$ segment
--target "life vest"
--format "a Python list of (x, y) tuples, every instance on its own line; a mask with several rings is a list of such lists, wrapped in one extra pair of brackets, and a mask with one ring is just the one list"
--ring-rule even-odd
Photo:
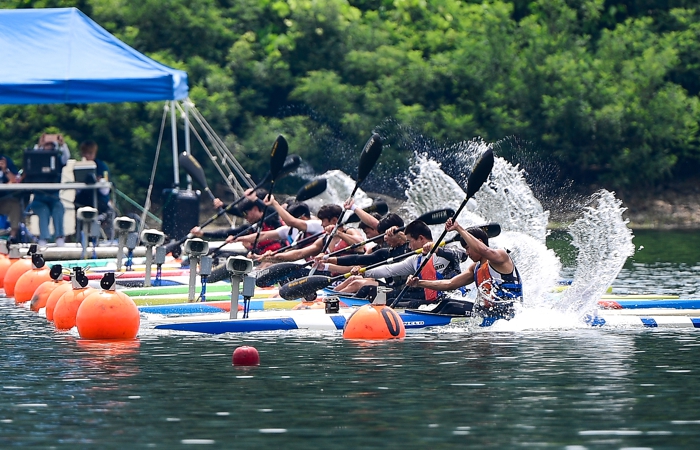
[(478, 295), (477, 299), (485, 309), (494, 308), (500, 302), (507, 302), (511, 303), (516, 300), (522, 300), (522, 284), (520, 276), (515, 265), (512, 274), (502, 274), (489, 266), (488, 262), (483, 263), (479, 262), (475, 265), (474, 274), (474, 278)]
[[(433, 257), (431, 257), (425, 265), (419, 274), (419, 278), (423, 280), (438, 280), (444, 277), (435, 269)], [(440, 292), (432, 289), (425, 288), (424, 291), (425, 300), (430, 302), (431, 301), (435, 301), (438, 297)], [(417, 259), (417, 266), (416, 268), (420, 267), (422, 256), (421, 254)]]
[[(268, 251), (275, 251), (282, 248), (282, 243), (278, 240), (267, 240), (258, 242), (253, 252), (257, 254), (261, 255)], [(262, 231), (267, 231), (274, 230), (277, 228), (263, 222)]]

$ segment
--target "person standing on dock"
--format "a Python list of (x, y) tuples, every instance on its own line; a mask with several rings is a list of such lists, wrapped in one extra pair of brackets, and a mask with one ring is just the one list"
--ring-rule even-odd
[[(16, 196), (14, 191), (5, 191), (0, 198), (0, 214), (7, 216), (10, 226), (10, 243), (17, 243), (19, 235), (20, 223), (22, 215), (22, 209), (20, 201)], [(19, 183), (18, 170), (10, 157), (4, 155), (0, 155), (0, 183)]]

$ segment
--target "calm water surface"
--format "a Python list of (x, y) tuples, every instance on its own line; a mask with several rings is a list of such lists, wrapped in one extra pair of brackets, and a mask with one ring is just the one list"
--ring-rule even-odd
[[(697, 448), (700, 441), (700, 371), (696, 366), (700, 353), (700, 331), (651, 329), (585, 329), (506, 333), (460, 327), (413, 334), (401, 342), (362, 343), (345, 341), (336, 334), (260, 334), (212, 336), (144, 333), (136, 343), (88, 343), (71, 334), (57, 333), (44, 319), (0, 299), (0, 448), (126, 448), (359, 448)], [(644, 260), (640, 251), (616, 280), (616, 289), (671, 291), (698, 298), (698, 254), (683, 261)], [(232, 350), (241, 345), (253, 345), (260, 351), (262, 364), (253, 368), (231, 367)], [(638, 240), (663, 241), (664, 236), (638, 236)]]

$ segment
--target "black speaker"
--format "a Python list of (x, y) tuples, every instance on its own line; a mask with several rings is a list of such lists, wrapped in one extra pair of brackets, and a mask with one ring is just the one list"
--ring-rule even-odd
[(163, 191), (164, 196), (163, 217), (162, 231), (171, 239), (180, 239), (186, 236), (192, 228), (198, 225), (199, 217), (200, 191), (172, 189), (167, 189)]

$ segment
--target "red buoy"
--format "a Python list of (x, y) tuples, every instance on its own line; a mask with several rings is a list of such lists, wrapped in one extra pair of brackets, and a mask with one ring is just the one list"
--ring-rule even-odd
[(233, 366), (255, 366), (260, 365), (260, 359), (259, 354), (256, 348), (248, 346), (243, 346), (235, 349), (233, 356)]

